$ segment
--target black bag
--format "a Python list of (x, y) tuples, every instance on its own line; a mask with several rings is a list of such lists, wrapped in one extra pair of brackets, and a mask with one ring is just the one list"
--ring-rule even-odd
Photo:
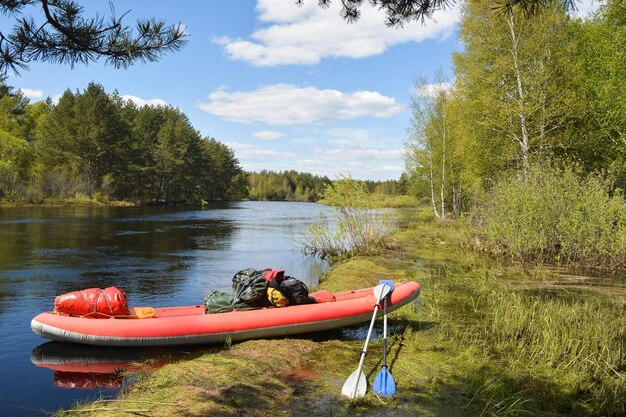
[(232, 281), (232, 292), (234, 296), (239, 293), (243, 286), (247, 285), (247, 283), (252, 277), (262, 273), (253, 268), (249, 268), (244, 270), (239, 271), (233, 276)]
[(258, 271), (252, 268), (249, 268), (238, 272), (233, 277), (233, 307), (238, 310), (266, 307), (272, 305), (267, 298), (268, 281), (262, 275), (262, 271)]
[(293, 277), (287, 277), (280, 283), (272, 281), (271, 286), (279, 290), (289, 301), (289, 305), (298, 305), (315, 303), (315, 299), (309, 296), (309, 290), (305, 283)]

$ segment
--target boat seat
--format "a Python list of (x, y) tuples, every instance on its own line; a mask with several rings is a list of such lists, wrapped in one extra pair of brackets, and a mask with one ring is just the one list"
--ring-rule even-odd
[(336, 299), (335, 295), (331, 292), (326, 290), (320, 290), (310, 294), (315, 300), (317, 304), (318, 303), (333, 302), (337, 300)]
[(129, 309), (131, 318), (144, 319), (153, 318), (155, 315), (155, 309), (152, 307), (134, 307)]

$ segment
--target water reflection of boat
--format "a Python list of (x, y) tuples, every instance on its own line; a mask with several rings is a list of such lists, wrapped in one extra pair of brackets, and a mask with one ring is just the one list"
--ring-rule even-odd
[(54, 384), (59, 387), (66, 388), (91, 389), (97, 388), (114, 389), (120, 387), (123, 383), (126, 372), (132, 372), (142, 370), (153, 370), (159, 368), (165, 364), (189, 356), (193, 352), (188, 349), (184, 352), (178, 349), (152, 348), (147, 349), (127, 348), (105, 348), (96, 346), (69, 344), (57, 342), (49, 342), (36, 347), (31, 353), (31, 362), (37, 366), (54, 370)]
[(124, 381), (124, 376), (120, 374), (96, 373), (68, 372), (54, 370), (54, 385), (59, 388), (78, 389), (94, 389), (98, 388), (111, 389), (115, 389), (121, 387)]

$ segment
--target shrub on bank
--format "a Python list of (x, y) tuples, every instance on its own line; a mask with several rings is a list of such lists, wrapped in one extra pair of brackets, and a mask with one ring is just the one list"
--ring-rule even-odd
[(508, 255), (520, 261), (545, 261), (566, 264), (582, 264), (600, 266), (621, 266), (626, 264), (626, 202), (620, 189), (613, 190), (609, 181), (598, 174), (583, 176), (571, 168), (561, 169), (550, 166), (537, 165), (531, 170), (526, 178), (514, 176), (505, 179), (494, 185), (490, 193), (486, 194), (475, 210), (463, 220), (465, 242), (470, 246), (491, 252)]
[(302, 237), (301, 242), (304, 252), (325, 258), (340, 256), (345, 254), (354, 255), (371, 255), (390, 245), (390, 221), (378, 210), (371, 193), (368, 192), (364, 183), (346, 177), (334, 182), (326, 187), (323, 194), (324, 203), (333, 207), (332, 219), (325, 218), (325, 214), (321, 213), (322, 221), (309, 227)]

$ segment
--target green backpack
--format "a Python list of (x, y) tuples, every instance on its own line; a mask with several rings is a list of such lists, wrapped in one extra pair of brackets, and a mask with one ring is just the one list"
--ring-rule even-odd
[(247, 286), (250, 279), (258, 275), (262, 275), (262, 271), (258, 271), (253, 268), (249, 268), (244, 270), (239, 271), (233, 276), (232, 281), (232, 293), (236, 296), (241, 290), (242, 292), (243, 287)]
[(232, 295), (224, 292), (218, 291), (212, 291), (207, 296), (204, 301), (206, 314), (229, 312), (233, 310), (233, 299)]
[(262, 275), (263, 271), (258, 271), (252, 267), (238, 272), (234, 276), (232, 281), (233, 289), (233, 295), (219, 291), (212, 291), (205, 299), (205, 311), (207, 314), (227, 312), (233, 311), (233, 309), (240, 310), (248, 310), (252, 309), (273, 306), (267, 297), (268, 282)]

